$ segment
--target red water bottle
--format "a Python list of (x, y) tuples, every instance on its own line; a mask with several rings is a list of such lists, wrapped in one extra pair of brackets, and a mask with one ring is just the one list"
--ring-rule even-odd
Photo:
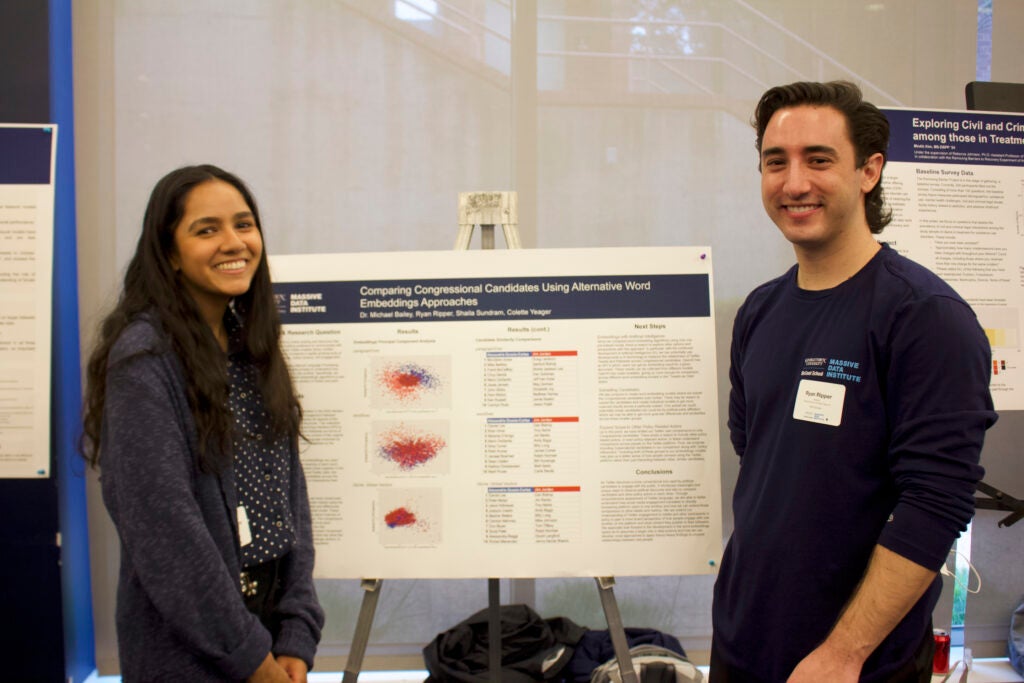
[(950, 635), (946, 631), (934, 628), (933, 633), (935, 644), (935, 649), (933, 661), (933, 673), (944, 674), (949, 672), (950, 662)]

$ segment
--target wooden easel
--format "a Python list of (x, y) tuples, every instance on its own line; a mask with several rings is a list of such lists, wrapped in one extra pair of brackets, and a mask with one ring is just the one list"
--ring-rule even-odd
[(508, 249), (521, 249), (518, 228), (517, 192), (460, 192), (459, 197), (459, 232), (454, 246), (454, 250), (468, 250), (475, 224), (481, 226), (481, 249), (494, 249), (494, 226), (500, 223), (502, 227)]
[[(518, 228), (517, 194), (513, 192), (461, 192), (459, 196), (459, 232), (454, 246), (454, 250), (468, 250), (475, 225), (481, 228), (481, 249), (494, 249), (494, 228), (498, 223), (502, 226), (507, 248), (521, 249)], [(621, 675), (621, 683), (638, 683), (638, 678), (633, 666), (621, 616), (613, 591), (614, 577), (595, 577), (601, 602)], [(357, 683), (382, 585), (382, 579), (362, 579), (361, 584), (364, 594), (354, 636), (344, 672), (343, 683)], [(500, 578), (488, 578), (488, 624), (490, 680), (494, 683), (501, 683), (501, 667)]]

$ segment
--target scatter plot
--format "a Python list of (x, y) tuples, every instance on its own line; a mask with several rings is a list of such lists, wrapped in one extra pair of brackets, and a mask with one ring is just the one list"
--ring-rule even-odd
[(412, 410), (413, 409), (434, 409), (450, 407), (451, 360), (446, 357), (421, 357), (419, 358), (378, 358), (371, 362), (369, 383), (371, 403), (375, 408)]
[(442, 500), (442, 491), (438, 488), (384, 489), (380, 491), (378, 502), (378, 536), (382, 545), (387, 547), (436, 546), (441, 542), (442, 534), (441, 520)]
[(371, 471), (380, 474), (407, 474), (428, 475), (445, 474), (449, 472), (449, 426), (446, 421), (436, 420), (414, 421), (379, 421), (372, 424)]
[(404, 507), (399, 507), (385, 514), (385, 522), (388, 527), (393, 529), (399, 527), (406, 527), (414, 525), (418, 522), (414, 513), (408, 510)]
[(413, 398), (420, 394), (436, 390), (439, 384), (438, 378), (427, 369), (415, 363), (408, 362), (385, 368), (380, 375), (380, 379), (386, 391), (398, 398), (404, 400)]

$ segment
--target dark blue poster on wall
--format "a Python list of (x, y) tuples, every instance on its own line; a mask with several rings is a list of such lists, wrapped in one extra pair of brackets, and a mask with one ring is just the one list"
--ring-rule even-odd
[(52, 155), (54, 128), (34, 126), (0, 127), (0, 184), (50, 184), (52, 179)]
[(879, 237), (903, 254), (939, 275), (971, 306), (991, 345), (992, 357), (990, 390), (997, 410), (1024, 410), (1024, 277), (1024, 147), (1024, 115), (1016, 113), (891, 109), (883, 111), (891, 124), (888, 160), (883, 176), (883, 197), (894, 218)]
[(1024, 117), (1017, 114), (888, 109), (884, 111), (891, 125), (888, 161), (921, 163), (1024, 166)]
[(50, 476), (50, 399), (54, 209), (55, 192), (53, 166), (57, 128), (45, 125), (0, 125), (0, 301), (4, 302), (0, 312), (0, 438), (0, 478), (41, 478)]
[(437, 322), (487, 320), (647, 318), (658, 317), (702, 317), (710, 315), (710, 279), (707, 273), (623, 276), (579, 277), (437, 279), (346, 282), (292, 282), (274, 284), (279, 313), (284, 324), (320, 323)]

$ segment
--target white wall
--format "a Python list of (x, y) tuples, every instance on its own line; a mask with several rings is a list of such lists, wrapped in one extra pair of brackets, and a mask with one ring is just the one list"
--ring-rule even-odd
[[(729, 327), (737, 306), (749, 289), (789, 267), (793, 254), (761, 210), (749, 114), (763, 89), (794, 80), (855, 79), (878, 105), (962, 109), (964, 83), (974, 79), (977, 3), (973, 0), (914, 0), (834, 3), (799, 0), (439, 0), (437, 19), (415, 23), (396, 18), (395, 0), (222, 0), (78, 0), (74, 3), (81, 313), (84, 349), (132, 251), (149, 191), (160, 175), (181, 164), (212, 161), (249, 181), (260, 204), (268, 248), (273, 253), (446, 249), (454, 242), (458, 191), (513, 188), (520, 192), (521, 232), (526, 247), (711, 244), (716, 254), (716, 310), (723, 417)], [(419, 666), (418, 646), (487, 602), (483, 582), (388, 582), (371, 642), (394, 645), (377, 651), (410, 655), (389, 664)], [(710, 578), (621, 579), (617, 590), (627, 622), (679, 633), (691, 649), (705, 649), (710, 631)], [(112, 611), (118, 544), (93, 483), (90, 497), (98, 650), (103, 671), (116, 664)], [(601, 626), (594, 586), (545, 580), (514, 587), (513, 599), (535, 591), (539, 608)], [(994, 80), (1021, 80), (1021, 3), (998, 0), (993, 70)], [(356, 582), (324, 582), (320, 589), (329, 606), (326, 654), (345, 651), (361, 595)], [(730, 498), (737, 466), (731, 452), (723, 452), (724, 501)]]

